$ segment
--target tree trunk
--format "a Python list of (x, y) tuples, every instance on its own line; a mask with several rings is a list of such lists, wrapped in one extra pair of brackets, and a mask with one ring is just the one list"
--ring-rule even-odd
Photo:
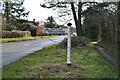
[(120, 0), (118, 3), (118, 21), (117, 32), (118, 30), (117, 39), (117, 44), (118, 56), (118, 69), (119, 73), (118, 71), (119, 75), (118, 77), (120, 78), (120, 44), (119, 46), (120, 42), (120, 26), (119, 28), (120, 22)]
[(82, 30), (81, 17), (82, 5), (81, 1), (79, 4), (78, 15), (78, 20), (77, 18), (75, 9), (74, 4), (75, 3), (71, 2), (71, 7), (73, 14), (74, 19), (76, 27), (76, 30), (77, 36), (82, 36)]
[(74, 4), (75, 3), (71, 2), (71, 7), (73, 14), (74, 19), (76, 28), (77, 28), (77, 18), (75, 10)]
[(79, 33), (78, 36), (83, 36), (82, 27), (81, 20), (81, 16), (82, 6), (82, 2), (79, 2), (78, 7), (78, 25), (77, 26), (79, 27), (78, 30)]
[(77, 36), (79, 36), (80, 32), (79, 34), (79, 29), (78, 22), (75, 9), (74, 4), (75, 3), (71, 2), (71, 8), (72, 10), (75, 23)]

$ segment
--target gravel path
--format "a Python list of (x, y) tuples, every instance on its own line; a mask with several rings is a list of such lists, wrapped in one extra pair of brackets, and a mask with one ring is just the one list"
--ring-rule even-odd
[(118, 66), (118, 62), (117, 58), (119, 57), (115, 56), (117, 57), (110, 55), (110, 52), (106, 51), (103, 47), (97, 46), (96, 46), (96, 48), (100, 54), (112, 64), (116, 66), (117, 68)]

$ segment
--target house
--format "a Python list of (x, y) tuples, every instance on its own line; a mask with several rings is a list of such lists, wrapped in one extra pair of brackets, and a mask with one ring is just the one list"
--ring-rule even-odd
[(42, 30), (44, 26), (44, 22), (42, 21), (38, 21), (32, 20), (34, 21), (29, 21), (25, 23), (26, 25), (25, 24), (26, 28), (23, 30), (27, 30), (31, 32), (31, 36), (38, 36), (43, 35)]

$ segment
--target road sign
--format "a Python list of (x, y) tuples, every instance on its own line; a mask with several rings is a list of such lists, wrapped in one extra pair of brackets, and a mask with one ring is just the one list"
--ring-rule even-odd
[(71, 57), (70, 52), (71, 54), (71, 25), (73, 24), (69, 23), (67, 24), (68, 26), (68, 35), (67, 48), (67, 64), (68, 66), (71, 65), (71, 60), (70, 62)]

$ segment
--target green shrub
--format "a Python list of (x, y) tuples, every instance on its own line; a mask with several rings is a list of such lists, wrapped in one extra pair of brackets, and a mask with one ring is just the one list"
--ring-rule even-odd
[(30, 37), (31, 36), (31, 32), (29, 31), (12, 31), (12, 38), (25, 37)]
[[(71, 40), (71, 47), (75, 48), (78, 47), (83, 47), (87, 45), (89, 43), (89, 39), (88, 39), (84, 37), (72, 37)], [(67, 46), (67, 38), (63, 40), (57, 47), (58, 48), (66, 48)]]

